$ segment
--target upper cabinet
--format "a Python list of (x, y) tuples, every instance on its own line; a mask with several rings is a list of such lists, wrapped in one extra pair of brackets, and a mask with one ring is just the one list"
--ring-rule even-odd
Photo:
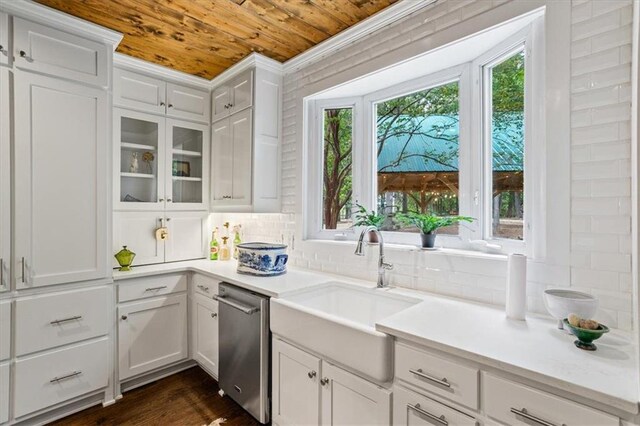
[(0, 67), (0, 292), (10, 289), (11, 235), (11, 187), (10, 183), (11, 175), (10, 139), (11, 135), (10, 93), (10, 80), (11, 74), (8, 68)]
[(108, 93), (104, 90), (36, 74), (17, 71), (14, 85), (15, 97), (21, 101), (15, 103), (14, 202), (15, 208), (14, 225), (14, 242), (15, 246), (13, 271), (17, 289), (72, 282), (106, 278), (108, 274), (107, 256), (109, 219), (107, 191), (109, 175), (107, 158), (109, 151)]
[(115, 167), (114, 174), (115, 207), (119, 210), (207, 210), (209, 163), (209, 129), (207, 125), (161, 117), (156, 115), (116, 108), (114, 112), (114, 136), (116, 148), (114, 162)]
[(6, 65), (10, 64), (11, 56), (9, 52), (11, 51), (9, 44), (10, 39), (9, 34), (9, 17), (6, 13), (0, 12), (0, 65)]
[(212, 123), (244, 109), (251, 106), (253, 102), (253, 70), (248, 70), (228, 82), (221, 85), (214, 89), (212, 93)]
[(257, 66), (253, 69), (245, 72), (214, 89), (212, 95), (212, 115), (211, 184), (211, 210), (216, 211), (231, 211), (269, 213), (280, 212), (280, 168), (282, 79), (279, 73)]
[(210, 103), (208, 90), (194, 88), (167, 82), (161, 79), (119, 68), (114, 68), (114, 105), (136, 109), (146, 112), (165, 115), (170, 117), (201, 122), (208, 122), (210, 113)]
[(19, 18), (13, 17), (13, 48), (15, 60), (15, 66), (21, 69), (37, 72), (75, 81), (103, 87), (107, 87), (109, 80), (109, 63), (110, 47), (104, 44)]

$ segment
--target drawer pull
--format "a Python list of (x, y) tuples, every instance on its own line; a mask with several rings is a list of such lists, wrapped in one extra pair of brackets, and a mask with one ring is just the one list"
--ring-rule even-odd
[(155, 287), (147, 288), (146, 287), (145, 292), (155, 291), (167, 288), (167, 286), (158, 286), (160, 287)]
[(198, 288), (205, 292), (209, 292), (209, 287), (202, 285), (197, 285)]
[(53, 325), (58, 325), (66, 322), (78, 320), (82, 319), (82, 316), (80, 315), (76, 315), (78, 316), (74, 316), (67, 318), (56, 320), (51, 321), (50, 324)]
[(444, 426), (446, 426), (449, 424), (446, 420), (444, 414), (439, 417), (435, 415), (428, 412), (421, 408), (419, 403), (418, 403), (414, 405), (410, 404), (407, 404), (407, 407), (412, 410), (413, 410), (422, 415)]
[(216, 317), (217, 319), (218, 314), (216, 313), (211, 313), (211, 317), (215, 319)]
[(50, 383), (55, 383), (72, 378), (78, 376), (82, 374), (82, 371), (73, 371), (75, 372), (60, 377), (56, 377), (50, 380)]
[(451, 384), (448, 382), (446, 378), (438, 379), (423, 372), (423, 371), (424, 370), (420, 369), (415, 370), (413, 369), (408, 370), (413, 374), (430, 381), (442, 386), (444, 386), (450, 388)]
[[(527, 409), (523, 408), (520, 410), (515, 408), (511, 408), (510, 410), (514, 415), (520, 416), (537, 424), (544, 426), (557, 426), (556, 424), (546, 421), (528, 413)], [(566, 426), (563, 422), (562, 426)]]

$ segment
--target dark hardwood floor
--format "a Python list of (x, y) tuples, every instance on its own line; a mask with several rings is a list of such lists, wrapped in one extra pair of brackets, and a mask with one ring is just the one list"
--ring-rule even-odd
[(104, 408), (100, 406), (93, 407), (52, 423), (57, 426), (77, 426), (102, 425), (107, 426), (136, 425), (174, 425), (197, 426), (209, 425), (213, 421), (222, 417), (228, 420), (221, 426), (252, 426), (260, 424), (229, 397), (221, 398), (218, 394), (218, 383), (199, 367), (194, 367), (189, 369), (125, 393), (122, 399), (115, 404)]

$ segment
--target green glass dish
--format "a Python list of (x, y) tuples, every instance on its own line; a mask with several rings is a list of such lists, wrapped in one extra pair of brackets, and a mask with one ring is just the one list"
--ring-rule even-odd
[(597, 348), (597, 346), (591, 342), (598, 339), (605, 333), (609, 332), (609, 328), (604, 325), (600, 324), (599, 325), (598, 329), (593, 330), (572, 326), (568, 321), (568, 319), (564, 318), (563, 322), (566, 328), (579, 339), (573, 342), (578, 348), (589, 351), (595, 351)]
[(120, 266), (119, 271), (130, 271), (132, 263), (136, 255), (135, 253), (127, 249), (127, 245), (122, 247), (124, 248), (114, 255)]

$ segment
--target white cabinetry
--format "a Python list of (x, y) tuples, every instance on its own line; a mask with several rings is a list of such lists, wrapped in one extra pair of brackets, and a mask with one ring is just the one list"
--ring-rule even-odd
[(253, 101), (253, 70), (249, 70), (244, 72), (230, 81), (219, 86), (212, 91), (212, 123), (244, 109), (251, 106)]
[(108, 99), (105, 91), (26, 72), (17, 71), (15, 77), (15, 97), (22, 101), (15, 103), (15, 211), (15, 233), (14, 274), (18, 289), (87, 280), (108, 278), (107, 249), (108, 212), (106, 195), (108, 174), (106, 157), (108, 152)]
[(280, 158), (282, 79), (280, 74), (258, 67), (214, 89), (212, 97), (213, 110), (211, 170), (211, 208), (215, 211), (279, 212), (281, 207), (280, 200)]
[(9, 17), (6, 13), (0, 12), (0, 65), (6, 65), (10, 64), (11, 60), (11, 49), (9, 45), (10, 38), (9, 35)]
[[(114, 234), (112, 250), (116, 254), (124, 245), (137, 254), (133, 265), (142, 265), (201, 258), (205, 257), (207, 240), (205, 229), (207, 221), (207, 213), (201, 212), (114, 212)], [(161, 227), (166, 227), (168, 238), (164, 240), (157, 240), (155, 230)], [(115, 260), (111, 263), (113, 267), (119, 266)]]
[(217, 378), (218, 372), (218, 302), (209, 297), (197, 293), (192, 297), (191, 310), (191, 324), (192, 354), (193, 358), (207, 371), (213, 376)]
[(3, 300), (5, 301), (0, 301), (0, 361), (3, 361), (9, 358), (11, 353), (11, 312), (12, 302), (8, 300)]
[(9, 396), (10, 386), (10, 362), (0, 362), (0, 424), (7, 422), (9, 418), (9, 408), (10, 400)]
[(210, 110), (209, 90), (198, 89), (165, 81), (154, 77), (114, 67), (114, 105), (137, 109), (144, 111), (192, 121), (208, 122)]
[[(26, 20), (14, 16), (13, 21), (13, 47), (16, 67), (26, 70), (33, 71), (83, 83), (104, 87), (108, 86), (109, 66), (108, 54), (110, 55), (109, 47), (100, 43)], [(67, 118), (76, 116), (68, 113)]]
[(328, 362), (290, 345), (278, 339), (273, 339), (272, 376), (273, 420), (278, 426), (294, 425), (389, 425), (391, 421), (391, 392), (333, 365)]
[(424, 426), (443, 425), (447, 424), (450, 426), (475, 426), (478, 424), (475, 418), (465, 414), (458, 410), (452, 408), (412, 391), (399, 387), (394, 387), (393, 394), (393, 424), (396, 426)]
[(118, 306), (119, 326), (119, 378), (123, 380), (164, 366), (187, 358), (188, 354), (187, 335), (187, 297), (185, 293), (154, 298), (122, 304)]
[(11, 176), (11, 142), (10, 144), (11, 130), (10, 95), (10, 84), (11, 74), (8, 68), (0, 67), (0, 292), (10, 289), (11, 280), (10, 275), (11, 258), (11, 186), (10, 182)]

